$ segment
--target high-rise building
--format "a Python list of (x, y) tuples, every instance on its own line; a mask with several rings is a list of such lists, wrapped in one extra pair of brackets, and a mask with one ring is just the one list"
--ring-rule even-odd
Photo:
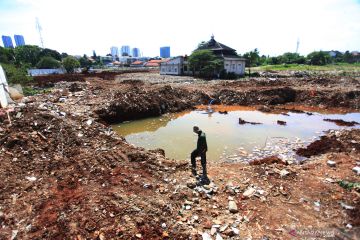
[(21, 35), (14, 35), (14, 39), (16, 44), (16, 46), (21, 46), (25, 45), (24, 37)]
[(164, 46), (166, 47), (161, 47), (160, 50), (160, 57), (163, 58), (170, 58), (170, 47), (168, 46)]
[(117, 57), (118, 58), (119, 57), (118, 52), (118, 47), (113, 46), (113, 47), (110, 48), (112, 57), (113, 59), (113, 61), (115, 61)]
[(2, 38), (3, 44), (5, 48), (14, 48), (14, 46), (12, 40), (10, 36), (4, 36), (3, 34)]
[(121, 47), (121, 55), (124, 56), (130, 56), (131, 52), (130, 54), (130, 46), (126, 45), (125, 45)]
[(132, 51), (132, 57), (140, 57), (140, 49), (138, 48), (133, 48)]

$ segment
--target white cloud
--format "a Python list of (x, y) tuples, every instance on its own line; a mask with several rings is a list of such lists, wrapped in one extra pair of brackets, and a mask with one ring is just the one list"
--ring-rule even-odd
[(78, 0), (16, 0), (18, 5), (16, 9), (0, 10), (0, 26), (1, 34), (9, 34), (22, 33), (27, 43), (39, 44), (39, 38), (35, 28), (35, 17), (39, 17), (43, 30), (43, 36), (46, 47), (52, 48), (72, 54), (90, 54), (94, 48), (100, 54), (107, 54), (111, 46), (129, 45), (133, 47), (139, 47), (144, 54), (151, 56), (159, 55), (159, 46), (170, 45), (172, 55), (190, 54), (200, 41), (209, 39), (213, 32), (217, 40), (236, 49), (240, 54), (258, 47), (261, 54), (277, 55), (289, 51), (295, 51), (297, 38), (300, 39), (300, 53), (306, 54), (314, 50), (359, 50), (360, 34), (360, 4), (353, 0), (320, 0), (316, 1), (308, 0), (299, 1), (277, 0), (257, 0), (253, 1), (231, 0), (216, 1), (212, 0), (188, 0), (178, 1), (160, 0), (148, 1), (144, 0), (128, 1), (104, 0), (100, 1)]

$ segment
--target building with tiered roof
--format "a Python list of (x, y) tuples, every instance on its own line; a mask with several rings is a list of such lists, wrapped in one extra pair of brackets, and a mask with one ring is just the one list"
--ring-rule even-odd
[[(216, 56), (224, 61), (224, 68), (227, 73), (234, 73), (238, 75), (244, 75), (245, 71), (245, 59), (238, 56), (235, 49), (229, 47), (221, 43), (216, 41), (213, 35), (210, 40), (199, 45), (199, 47), (195, 50), (211, 50)], [(173, 58), (161, 64), (160, 70), (160, 74), (167, 75), (187, 75), (192, 73), (189, 71), (189, 67), (187, 62), (187, 58), (181, 56), (179, 57)]]

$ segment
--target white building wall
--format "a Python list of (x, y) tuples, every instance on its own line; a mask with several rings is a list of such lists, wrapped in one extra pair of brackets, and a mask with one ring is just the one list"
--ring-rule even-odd
[(245, 60), (239, 59), (229, 59), (225, 58), (224, 61), (224, 67), (227, 72), (231, 72), (235, 73), (239, 75), (244, 75), (245, 71)]
[(179, 57), (177, 58), (172, 59), (167, 62), (161, 63), (160, 68), (160, 74), (163, 75), (180, 75), (182, 74), (181, 69), (182, 71), (182, 58)]
[(58, 69), (28, 69), (27, 71), (30, 76), (38, 76), (43, 75), (60, 74), (64, 74), (67, 72), (64, 69), (60, 68)]

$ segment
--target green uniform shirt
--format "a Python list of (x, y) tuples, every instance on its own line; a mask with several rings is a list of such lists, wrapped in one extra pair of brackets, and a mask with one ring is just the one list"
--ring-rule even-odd
[(198, 133), (197, 150), (200, 152), (204, 152), (204, 151), (206, 152), (208, 148), (207, 147), (206, 134), (204, 132), (200, 131)]

